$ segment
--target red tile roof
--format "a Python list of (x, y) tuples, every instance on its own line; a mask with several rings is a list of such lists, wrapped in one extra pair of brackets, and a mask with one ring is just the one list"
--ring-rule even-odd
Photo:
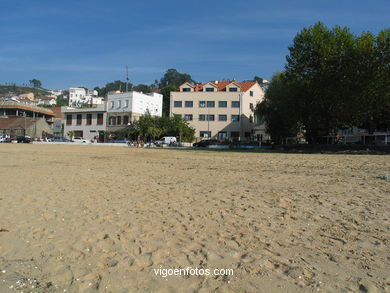
[(237, 84), (240, 88), (241, 93), (242, 92), (246, 92), (247, 91), (258, 82), (254, 81), (239, 82), (235, 81), (218, 81), (217, 83), (212, 81), (211, 82), (198, 84), (193, 85), (187, 82), (181, 85), (187, 84), (193, 87), (195, 92), (203, 91), (203, 87), (207, 84), (210, 83), (216, 86), (217, 87), (217, 91), (226, 91), (226, 88), (229, 84), (233, 83)]

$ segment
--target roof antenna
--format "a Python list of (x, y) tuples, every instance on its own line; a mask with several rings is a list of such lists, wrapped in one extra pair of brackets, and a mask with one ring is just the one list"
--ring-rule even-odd
[(128, 66), (126, 66), (126, 92), (128, 92), (128, 84), (129, 80), (128, 75)]

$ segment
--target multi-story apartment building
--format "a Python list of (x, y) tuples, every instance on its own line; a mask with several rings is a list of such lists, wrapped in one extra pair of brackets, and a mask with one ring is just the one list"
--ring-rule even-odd
[(101, 104), (96, 107), (90, 108), (80, 108), (62, 107), (61, 111), (64, 115), (64, 135), (68, 138), (70, 138), (68, 134), (69, 130), (74, 132), (74, 137), (83, 137), (88, 140), (91, 140), (98, 136), (103, 137), (103, 133), (106, 129), (106, 113), (105, 104)]
[(196, 131), (195, 135), (197, 139), (208, 138), (214, 138), (222, 140), (242, 140), (259, 139), (259, 133), (254, 134), (255, 120), (255, 115), (254, 111), (256, 104), (262, 100), (264, 96), (264, 92), (261, 86), (256, 82), (241, 82), (233, 81), (229, 82), (221, 81), (215, 81), (202, 84), (193, 84), (186, 82), (179, 87), (179, 91), (175, 92), (171, 92), (170, 109), (171, 116), (177, 115), (187, 120)]
[(153, 116), (162, 116), (162, 95), (157, 93), (151, 93), (145, 94), (133, 91), (133, 92), (109, 94), (107, 98), (107, 111), (108, 119), (107, 130), (112, 131), (125, 128), (128, 125), (136, 120), (142, 115), (143, 115), (148, 111)]

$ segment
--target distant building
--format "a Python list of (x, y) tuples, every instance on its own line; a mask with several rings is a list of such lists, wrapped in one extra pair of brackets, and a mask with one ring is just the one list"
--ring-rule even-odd
[(54, 95), (57, 96), (62, 95), (66, 92), (65, 91), (61, 90), (50, 90), (49, 92)]
[(48, 105), (53, 106), (51, 105), (56, 105), (57, 101), (56, 102), (56, 98), (52, 97), (45, 97), (39, 100), (38, 105)]
[(50, 109), (29, 105), (23, 104), (18, 102), (10, 101), (4, 101), (0, 103), (0, 117), (6, 118), (19, 117), (42, 118), (43, 118), (47, 121), (50, 126), (53, 122), (54, 113)]
[(19, 97), (16, 99), (19, 103), (28, 105), (37, 106), (39, 102), (38, 100), (33, 100), (27, 97)]
[(95, 90), (87, 90), (84, 88), (70, 88), (69, 91), (69, 106), (73, 106), (76, 107), (81, 106), (84, 104), (91, 104), (93, 105), (102, 104), (104, 99), (99, 97), (98, 96), (98, 92)]
[(196, 131), (195, 135), (197, 139), (212, 138), (223, 140), (241, 141), (258, 140), (265, 140), (269, 138), (265, 131), (265, 126), (259, 118), (255, 116), (255, 111), (256, 104), (264, 99), (264, 90), (257, 82), (253, 81), (240, 82), (236, 81), (214, 81), (197, 85), (186, 82), (179, 87), (179, 91), (171, 92), (170, 109), (171, 116), (175, 115), (185, 119)]
[(62, 107), (61, 110), (64, 116), (64, 136), (70, 139), (68, 134), (70, 130), (74, 132), (74, 137), (82, 137), (88, 140), (92, 140), (96, 137), (103, 137), (106, 129), (106, 113), (105, 104), (101, 104), (96, 107), (88, 108), (82, 108)]
[(147, 112), (154, 116), (162, 117), (162, 95), (157, 93), (150, 93), (146, 94), (136, 91), (131, 92), (108, 94), (107, 101), (107, 111), (108, 119), (107, 130), (112, 131), (125, 128), (131, 123), (138, 119)]
[(23, 98), (28, 98), (32, 100), (33, 100), (35, 99), (34, 95), (35, 94), (31, 92), (29, 93), (25, 93), (18, 96), (18, 97)]

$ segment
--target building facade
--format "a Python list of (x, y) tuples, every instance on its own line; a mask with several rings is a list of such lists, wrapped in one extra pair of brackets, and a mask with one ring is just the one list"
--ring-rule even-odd
[(98, 92), (95, 90), (87, 90), (83, 88), (70, 88), (69, 91), (69, 106), (80, 106), (84, 104), (103, 104), (103, 98), (98, 97)]
[(74, 131), (74, 137), (82, 137), (88, 140), (93, 140), (97, 137), (102, 137), (103, 133), (106, 129), (106, 113), (105, 104), (101, 104), (96, 107), (90, 108), (80, 108), (62, 107), (61, 110), (64, 116), (64, 136), (70, 139), (71, 137), (68, 135), (70, 131)]
[(125, 128), (133, 122), (139, 119), (139, 117), (148, 112), (153, 116), (162, 116), (162, 95), (157, 93), (150, 93), (146, 94), (134, 91), (132, 92), (109, 94), (107, 98), (107, 131), (113, 131)]
[[(264, 92), (261, 86), (256, 82), (240, 82), (234, 81), (228, 82), (215, 81), (202, 84), (192, 84), (187, 82), (180, 86), (178, 92), (171, 92), (170, 109), (171, 116), (176, 115), (185, 119), (196, 131), (195, 135), (197, 140), (208, 138), (213, 138), (221, 140), (244, 141), (263, 139), (261, 133), (254, 134), (256, 124), (255, 111), (256, 104), (264, 98)], [(265, 135), (265, 126), (264, 128), (264, 137)], [(258, 127), (257, 129), (263, 129)]]

